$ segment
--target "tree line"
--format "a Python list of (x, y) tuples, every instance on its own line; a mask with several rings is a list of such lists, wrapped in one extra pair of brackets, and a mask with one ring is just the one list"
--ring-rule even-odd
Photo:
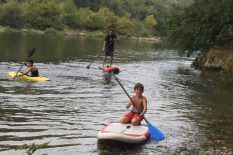
[(41, 30), (44, 30), (48, 28), (53, 28), (57, 30), (63, 30), (67, 28), (76, 29), (99, 30), (105, 30), (111, 27), (115, 28), (119, 34), (126, 35), (147, 36), (151, 36), (163, 34), (163, 28), (165, 24), (165, 19), (170, 13), (170, 7), (175, 0), (165, 0), (166, 2), (159, 0), (114, 0), (48, 0), (0, 0), (0, 25), (15, 28), (33, 28)]

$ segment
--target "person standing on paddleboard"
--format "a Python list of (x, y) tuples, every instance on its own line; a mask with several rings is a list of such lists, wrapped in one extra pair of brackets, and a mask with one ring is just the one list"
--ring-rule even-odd
[(111, 29), (110, 31), (109, 29), (108, 36), (107, 34), (104, 40), (103, 48), (103, 52), (105, 52), (105, 57), (103, 63), (103, 68), (107, 57), (108, 56), (110, 56), (110, 67), (112, 64), (113, 59), (114, 47), (114, 40), (117, 39), (118, 39), (116, 35), (115, 34), (114, 32), (113, 34), (113, 29)]
[(128, 109), (132, 106), (131, 105), (133, 106), (130, 112), (126, 113), (120, 120), (120, 122), (124, 124), (131, 123), (136, 126), (140, 124), (144, 117), (145, 112), (146, 114), (147, 108), (147, 101), (146, 97), (142, 95), (144, 91), (144, 86), (140, 83), (136, 83), (134, 87), (134, 91), (135, 95), (131, 97), (134, 104), (132, 104), (131, 100), (129, 100), (126, 106), (127, 110)]
[(25, 66), (29, 67), (28, 68), (28, 70), (20, 75), (20, 76), (27, 75), (30, 71), (31, 73), (31, 77), (38, 77), (39, 75), (38, 68), (37, 67), (33, 65), (33, 60), (31, 59), (25, 62)]

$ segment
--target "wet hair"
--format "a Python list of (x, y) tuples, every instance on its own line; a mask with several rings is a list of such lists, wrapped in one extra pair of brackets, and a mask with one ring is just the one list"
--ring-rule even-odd
[(30, 59), (28, 60), (26, 61), (30, 63), (33, 64), (33, 60), (32, 59)]
[(134, 90), (138, 89), (142, 91), (143, 93), (144, 91), (144, 86), (140, 83), (136, 83), (134, 87)]

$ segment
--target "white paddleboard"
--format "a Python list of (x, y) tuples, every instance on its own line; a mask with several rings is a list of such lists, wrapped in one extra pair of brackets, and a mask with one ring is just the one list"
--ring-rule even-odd
[(147, 126), (142, 125), (136, 126), (134, 126), (131, 124), (113, 123), (101, 129), (98, 134), (98, 139), (103, 140), (113, 140), (128, 143), (142, 143), (146, 141), (150, 136), (149, 130)]

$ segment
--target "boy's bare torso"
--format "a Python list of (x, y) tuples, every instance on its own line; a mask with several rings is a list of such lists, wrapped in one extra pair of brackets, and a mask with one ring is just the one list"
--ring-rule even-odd
[(132, 99), (134, 103), (137, 107), (136, 109), (132, 103), (133, 106), (132, 111), (136, 113), (141, 112), (142, 112), (144, 107), (143, 106), (143, 102), (145, 99), (145, 97), (143, 96), (137, 97), (139, 96), (134, 95), (132, 98)]

